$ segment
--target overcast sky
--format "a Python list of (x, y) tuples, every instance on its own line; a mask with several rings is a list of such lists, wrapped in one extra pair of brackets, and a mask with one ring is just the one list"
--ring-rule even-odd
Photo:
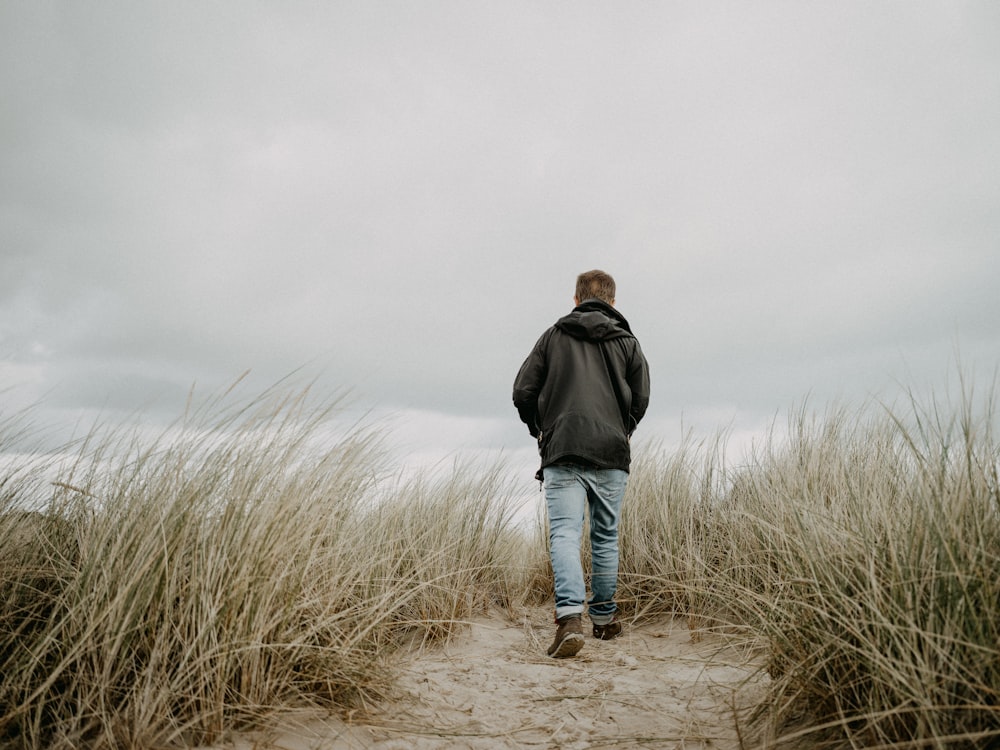
[(0, 10), (0, 365), (0, 412), (41, 400), (53, 422), (142, 411), (176, 417), (192, 384), (210, 392), (247, 371), (263, 386), (303, 366), (330, 392), (349, 387), (359, 405), (394, 415), (413, 450), (430, 454), (471, 448), (523, 455), (533, 447), (511, 404), (512, 378), (541, 331), (570, 309), (576, 273), (600, 267), (617, 278), (619, 310), (629, 319), (650, 361), (653, 393), (643, 434), (675, 442), (684, 425), (704, 435), (724, 426), (750, 433), (807, 398), (819, 408), (836, 399), (890, 398), (899, 383), (919, 390), (954, 377), (957, 352), (965, 369), (993, 377), (1000, 341), (1000, 3), (984, 2), (320, 2), (1, 2)]

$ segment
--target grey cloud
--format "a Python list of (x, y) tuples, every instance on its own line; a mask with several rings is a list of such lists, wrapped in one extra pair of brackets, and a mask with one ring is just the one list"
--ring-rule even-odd
[(178, 4), (159, 6), (9, 4), (0, 9), (0, 93), (8, 103), (0, 123), (0, 354), (12, 364), (41, 364), (45, 382), (61, 384), (60, 405), (142, 405), (144, 390), (172, 401), (193, 381), (221, 383), (250, 367), (263, 382), (308, 364), (334, 387), (353, 387), (377, 404), (488, 418), (510, 416), (509, 383), (539, 333), (569, 307), (575, 273), (602, 266), (619, 278), (619, 303), (643, 342), (655, 374), (651, 418), (669, 420), (690, 409), (713, 414), (713, 404), (767, 415), (802, 395), (877, 390), (900, 371), (944, 371), (956, 345), (967, 345), (980, 361), (997, 349), (996, 250), (1000, 234), (1000, 99), (998, 19), (992, 5), (747, 4), (634, 6), (459, 3), (431, 6), (394, 3), (326, 5)]

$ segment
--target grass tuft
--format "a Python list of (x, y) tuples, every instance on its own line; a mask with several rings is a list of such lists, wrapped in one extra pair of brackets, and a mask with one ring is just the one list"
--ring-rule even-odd
[(59, 460), (33, 462), (4, 476), (0, 536), (0, 745), (29, 748), (169, 745), (212, 742), (228, 729), (261, 722), (275, 710), (308, 704), (340, 709), (378, 701), (391, 681), (391, 653), (408, 637), (439, 638), (453, 631), (455, 621), (492, 602), (510, 602), (523, 588), (508, 561), (520, 558), (521, 539), (509, 529), (502, 467), (475, 476), (458, 474), (432, 485), (395, 483), (386, 470), (379, 432), (361, 428), (335, 434), (329, 425), (337, 404), (314, 405), (307, 394), (272, 391), (243, 404), (220, 398), (191, 411), (154, 441), (142, 440), (134, 433), (95, 430)]
[(671, 456), (638, 462), (627, 499), (633, 506), (623, 518), (623, 553), (636, 607), (669, 606), (730, 634), (740, 634), (761, 649), (771, 680), (770, 696), (755, 713), (760, 731), (777, 745), (783, 739), (871, 747), (954, 747), (1000, 741), (1000, 497), (997, 478), (1000, 455), (992, 430), (996, 419), (992, 398), (976, 407), (969, 393), (956, 409), (937, 403), (924, 410), (913, 400), (905, 413), (879, 408), (853, 413), (837, 407), (818, 417), (801, 410), (793, 415), (785, 438), (771, 437), (744, 466), (729, 469), (717, 461), (720, 449), (700, 450), (701, 471), (686, 448)]

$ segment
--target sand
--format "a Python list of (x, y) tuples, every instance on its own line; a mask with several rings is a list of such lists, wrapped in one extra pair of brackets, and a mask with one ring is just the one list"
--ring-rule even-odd
[(657, 748), (733, 750), (743, 747), (740, 736), (746, 732), (744, 710), (760, 701), (768, 681), (751, 655), (737, 650), (719, 636), (690, 629), (684, 618), (664, 618), (628, 626), (621, 638), (606, 643), (592, 638), (585, 618), (586, 643), (576, 658), (553, 660), (544, 654), (554, 632), (550, 608), (534, 608), (521, 611), (515, 621), (500, 613), (476, 620), (446, 644), (417, 647), (402, 655), (402, 670), (391, 700), (373, 710), (344, 719), (305, 717), (269, 732), (242, 736), (215, 747), (236, 750), (317, 750), (321, 748), (400, 750), (432, 748)]

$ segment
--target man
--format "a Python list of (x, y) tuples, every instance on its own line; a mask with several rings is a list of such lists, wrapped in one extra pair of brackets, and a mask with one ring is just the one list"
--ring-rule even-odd
[(542, 462), (538, 477), (543, 483), (550, 527), (549, 542), (555, 589), (556, 637), (546, 653), (555, 658), (573, 657), (584, 645), (581, 621), (586, 593), (580, 550), (585, 511), (590, 507), (591, 595), (586, 605), (595, 638), (609, 640), (621, 634), (622, 626), (615, 616), (618, 569), (618, 521), (630, 463), (630, 436), (645, 413), (649, 402), (649, 366), (624, 316), (615, 309), (615, 282), (609, 274), (597, 269), (578, 275), (574, 300), (575, 308), (542, 334), (516, 376), (512, 400), (531, 435), (537, 439)]

